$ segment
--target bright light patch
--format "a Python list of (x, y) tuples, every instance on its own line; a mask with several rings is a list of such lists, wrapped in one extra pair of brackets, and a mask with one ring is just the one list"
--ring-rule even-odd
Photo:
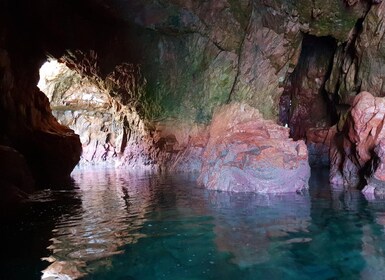
[[(48, 90), (49, 86), (49, 82), (55, 79), (61, 72), (64, 66), (65, 67), (67, 66), (63, 64), (54, 59), (48, 59), (42, 66), (39, 71), (40, 79), (37, 86), (42, 92), (47, 93), (51, 92)], [(52, 96), (47, 95), (49, 99), (50, 101), (52, 97)]]

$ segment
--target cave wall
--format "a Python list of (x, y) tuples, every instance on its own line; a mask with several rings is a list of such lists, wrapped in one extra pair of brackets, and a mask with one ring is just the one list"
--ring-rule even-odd
[[(177, 0), (115, 1), (91, 0), (47, 1), (1, 1), (0, 37), (1, 85), (0, 114), (1, 144), (17, 148), (26, 158), (37, 178), (48, 171), (56, 178), (57, 172), (47, 167), (55, 165), (62, 175), (68, 175), (80, 157), (80, 139), (69, 129), (58, 124), (52, 116), (47, 99), (36, 87), (39, 69), (48, 54), (60, 59), (82, 76), (86, 76), (108, 92), (117, 103), (116, 111), (125, 111), (120, 121), (123, 126), (139, 132), (136, 143), (143, 142), (140, 153), (147, 158), (143, 164), (153, 165), (160, 157), (164, 161), (170, 159), (161, 152), (174, 134), (179, 147), (188, 144), (189, 130), (176, 138), (178, 128), (198, 126), (209, 123), (215, 108), (232, 101), (244, 102), (259, 110), (265, 118), (277, 121), (279, 113), (279, 100), (298, 63), (305, 34), (321, 37), (328, 36), (336, 41), (337, 46), (332, 63), (330, 75), (326, 75), (324, 88), (330, 101), (337, 106), (349, 105), (353, 96), (363, 89), (373, 91), (375, 95), (382, 95), (383, 58), (382, 25), (384, 5), (381, 1), (349, 0), (328, 1), (260, 0), (181, 1)], [(135, 113), (134, 121), (129, 126), (123, 117)], [(205, 129), (197, 128), (190, 133), (199, 134)], [(132, 75), (129, 64), (139, 69)], [(171, 130), (167, 123), (177, 123)], [(308, 76), (310, 88), (314, 87)]]
[(46, 55), (33, 43), (40, 38), (35, 38), (19, 25), (15, 23), (16, 19), (12, 13), (14, 7), (7, 2), (2, 1), (0, 16), (0, 97), (0, 145), (12, 147), (21, 153), (25, 158), (36, 180), (41, 183), (51, 182), (55, 180), (64, 181), (68, 179), (70, 173), (78, 161), (81, 151), (79, 137), (66, 127), (59, 124), (52, 115), (48, 99), (37, 89), (38, 73), (40, 62)]
[[(160, 105), (159, 113), (154, 115), (159, 118), (187, 116), (201, 122), (208, 122), (215, 107), (229, 101), (237, 101), (246, 102), (261, 111), (265, 118), (277, 120), (279, 99), (283, 91), (286, 80), (297, 64), (301, 49), (303, 34), (311, 34), (317, 36), (330, 36), (340, 42), (348, 41), (359, 19), (364, 17), (370, 6), (369, 1), (357, 1), (353, 4), (342, 1), (270, 1), (162, 1), (162, 5), (148, 1), (143, 11), (128, 18), (146, 29), (153, 31), (153, 35), (147, 35), (154, 43), (145, 49), (153, 51), (146, 54), (144, 65), (150, 65), (144, 69), (149, 85), (149, 98)], [(144, 40), (143, 45), (149, 44)]]

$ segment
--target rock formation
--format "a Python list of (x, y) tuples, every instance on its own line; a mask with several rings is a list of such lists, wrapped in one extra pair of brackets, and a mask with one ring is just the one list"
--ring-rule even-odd
[[(203, 151), (221, 149), (213, 147), (209, 132), (215, 125), (210, 125), (214, 111), (221, 106), (234, 102), (244, 103), (258, 110), (263, 118), (269, 121), (259, 123), (262, 132), (281, 131), (277, 137), (286, 143), (273, 146), (278, 155), (284, 152), (303, 163), (305, 153), (297, 154), (290, 147), (297, 144), (287, 137), (285, 129), (274, 127), (270, 121), (287, 125), (294, 140), (302, 139), (307, 141), (312, 163), (328, 164), (327, 154), (333, 125), (343, 122), (345, 114), (360, 91), (367, 90), (378, 96), (384, 96), (383, 83), (383, 26), (385, 3), (381, 1), (355, 0), (300, 1), (284, 0), (262, 1), (244, 0), (174, 1), (87, 1), (16, 1), (5, 0), (0, 3), (0, 144), (14, 148), (24, 156), (39, 187), (41, 182), (66, 180), (81, 156), (81, 144), (84, 150), (82, 161), (93, 163), (101, 159), (118, 165), (176, 170), (208, 170), (210, 164), (200, 161)], [(47, 54), (66, 64), (94, 98), (103, 95), (102, 102), (89, 107), (87, 93), (72, 85), (66, 88), (55, 88), (59, 98), (51, 97), (55, 115), (63, 124), (58, 123), (52, 115), (47, 98), (36, 88), (39, 68), (47, 58)], [(230, 139), (239, 137), (250, 147), (250, 138), (233, 133), (223, 144)], [(257, 134), (252, 123), (241, 124)], [(70, 129), (68, 125), (81, 135), (81, 139)], [(279, 168), (280, 164), (271, 161), (272, 166)], [(289, 170), (296, 170), (297, 166), (290, 166)], [(226, 124), (232, 126), (232, 119)]]
[(379, 191), (384, 187), (384, 169), (382, 161), (384, 140), (385, 140), (385, 98), (374, 97), (369, 92), (363, 92), (356, 96), (353, 102), (352, 108), (349, 112), (343, 125), (336, 135), (332, 142), (331, 157), (331, 182), (335, 184), (343, 184), (347, 186), (362, 189), (367, 183)]
[(271, 121), (265, 121), (257, 110), (247, 105), (231, 104), (222, 108), (215, 113), (209, 132), (210, 136), (202, 156), (202, 168), (198, 182), (209, 189), (239, 192), (250, 192), (269, 193), (292, 192), (300, 191), (307, 188), (310, 175), (306, 145), (302, 140), (296, 142), (290, 139), (288, 129), (278, 125)]

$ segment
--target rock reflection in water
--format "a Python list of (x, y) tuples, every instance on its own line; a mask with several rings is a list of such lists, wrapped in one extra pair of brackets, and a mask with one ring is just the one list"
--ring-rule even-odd
[(122, 253), (119, 248), (123, 245), (133, 243), (144, 236), (137, 232), (145, 221), (146, 208), (151, 200), (150, 187), (146, 176), (129, 174), (112, 170), (77, 170), (73, 176), (78, 188), (77, 192), (83, 204), (70, 215), (65, 214), (58, 218), (50, 240), (52, 244), (47, 248), (52, 251), (52, 255), (44, 259), (53, 263), (43, 271), (43, 279), (53, 276), (71, 277), (71, 279), (76, 279), (88, 273), (94, 267), (109, 265), (108, 257), (117, 254)]
[[(308, 231), (308, 227), (311, 222), (311, 205), (310, 197), (307, 193), (303, 194), (290, 193), (284, 194), (264, 194), (242, 193), (222, 192), (198, 189), (192, 179), (175, 176), (162, 178), (158, 178), (158, 185), (169, 186), (157, 189), (156, 198), (168, 197), (167, 206), (178, 210), (179, 220), (185, 216), (208, 217), (214, 234), (214, 243), (219, 251), (227, 253), (231, 256), (232, 263), (243, 268), (266, 262), (271, 258), (281, 254), (279, 246), (294, 243), (305, 243), (311, 241)], [(158, 200), (157, 205), (163, 204)]]
[(362, 279), (384, 279), (385, 271), (385, 209), (384, 211), (385, 199), (375, 199), (377, 200), (370, 199), (368, 203), (368, 207), (371, 211), (367, 212), (376, 223), (367, 223), (362, 226), (362, 251), (361, 253), (366, 262), (366, 267), (362, 270), (360, 274)]
[[(212, 210), (217, 211), (214, 231), (216, 235), (215, 241), (220, 251), (226, 251), (232, 253), (233, 257), (231, 261), (241, 267), (247, 267), (268, 261), (277, 254), (279, 254), (279, 246), (290, 243), (298, 243), (311, 241), (308, 234), (308, 227), (310, 223), (310, 199), (309, 195), (288, 194), (270, 195), (248, 194), (224, 193), (212, 192), (209, 196), (209, 200)], [(274, 247), (271, 242), (274, 238)]]
[(53, 252), (50, 258), (53, 262), (46, 272), (47, 280), (49, 275), (66, 275), (75, 278), (87, 273), (86, 279), (142, 279), (311, 279), (382, 279), (385, 271), (385, 201), (367, 201), (361, 192), (341, 189), (331, 189), (327, 182), (328, 176), (319, 171), (313, 174), (309, 194), (291, 194), (269, 195), (218, 192), (198, 188), (193, 177), (180, 176), (176, 174), (136, 175), (110, 170), (105, 172), (99, 171), (78, 172), (75, 177), (79, 189), (76, 193), (82, 203), (57, 219), (50, 246)]

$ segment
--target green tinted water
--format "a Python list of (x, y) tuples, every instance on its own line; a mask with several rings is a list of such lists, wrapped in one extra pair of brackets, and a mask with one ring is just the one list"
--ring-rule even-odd
[(4, 244), (2, 252), (1, 279), (40, 279), (44, 268), (46, 279), (70, 279), (65, 277), (92, 279), (320, 279), (385, 279), (385, 201), (368, 200), (359, 192), (332, 191), (327, 183), (327, 175), (321, 171), (314, 171), (309, 194), (301, 195), (296, 194), (274, 195), (236, 194), (207, 191), (196, 187), (193, 179), (182, 175), (165, 175), (133, 174), (110, 170), (77, 171), (74, 175), (77, 189), (68, 191), (44, 191), (35, 195), (32, 202), (3, 222), (1, 230)]

